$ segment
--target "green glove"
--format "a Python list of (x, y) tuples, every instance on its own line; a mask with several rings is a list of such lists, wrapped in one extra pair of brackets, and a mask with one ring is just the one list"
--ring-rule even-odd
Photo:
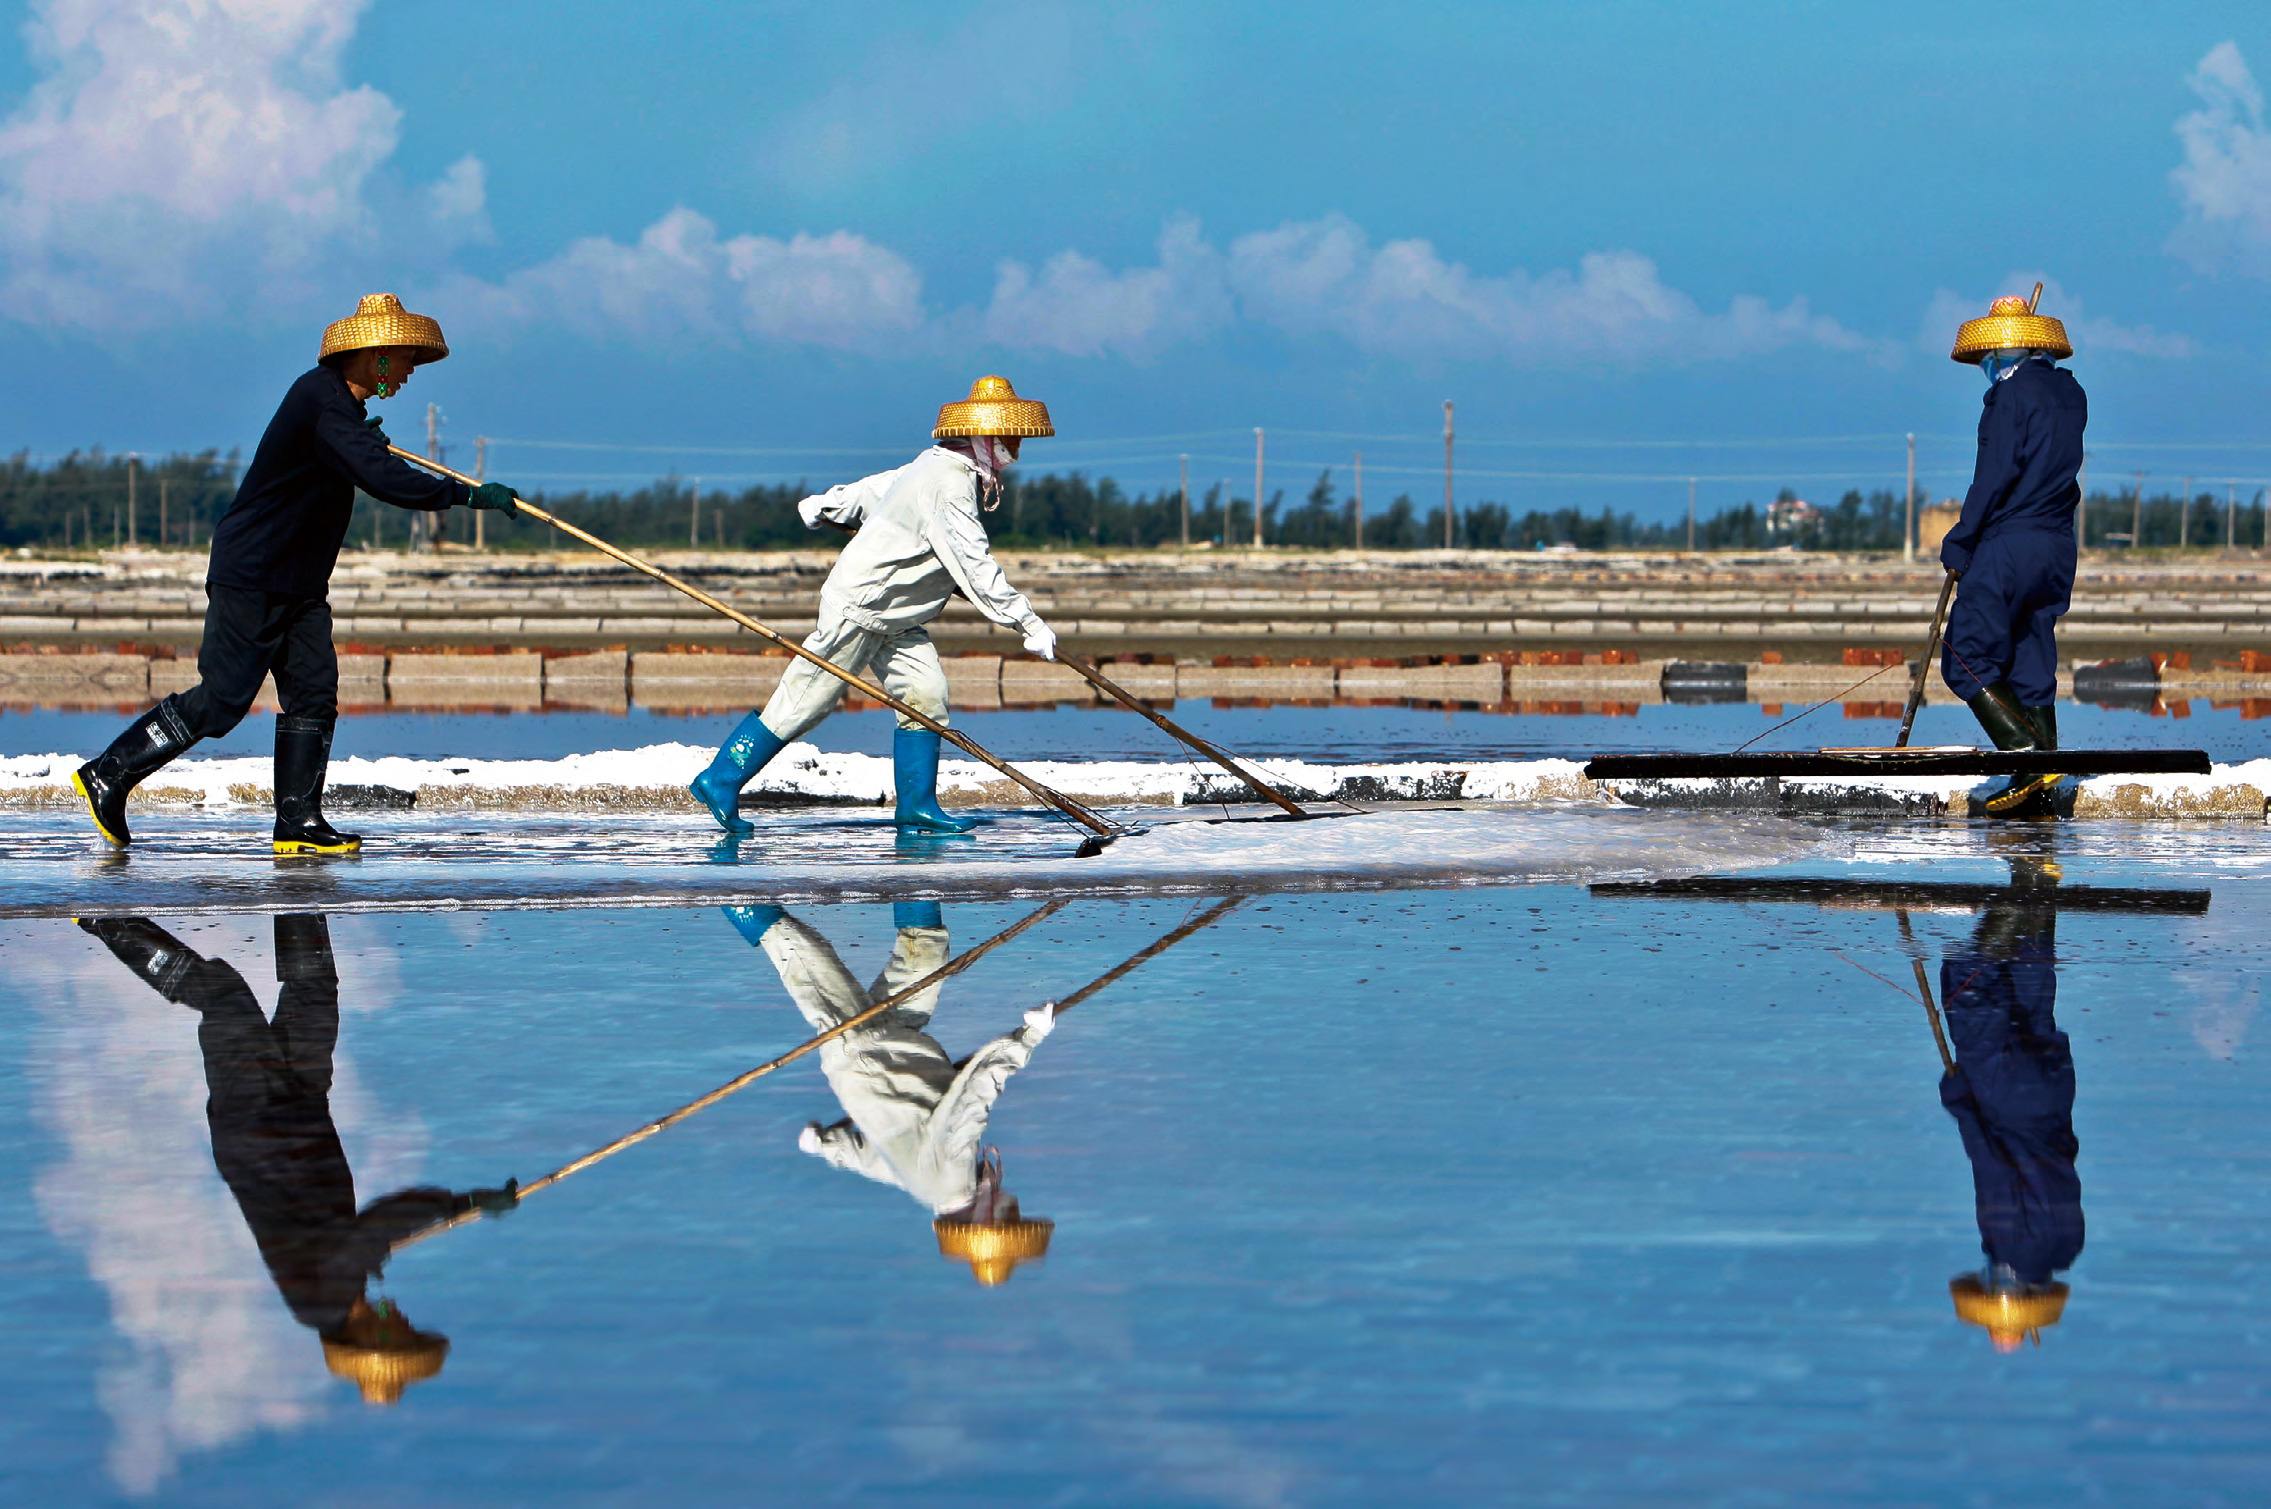
[(468, 501), (469, 507), (511, 514), (518, 510), (514, 491), (506, 485), (496, 482), (485, 482), (475, 487)]
[(383, 441), (387, 438), (381, 428), (384, 416), (372, 415), (363, 420), (365, 427), (377, 432)]
[(518, 1200), (518, 1179), (508, 1178), (504, 1186), (500, 1188), (476, 1189), (467, 1193), (466, 1197), (474, 1208), (489, 1216), (502, 1216), (517, 1208)]

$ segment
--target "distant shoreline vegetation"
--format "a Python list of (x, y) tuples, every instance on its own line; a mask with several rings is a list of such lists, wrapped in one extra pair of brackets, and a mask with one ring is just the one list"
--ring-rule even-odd
[[(96, 550), (127, 542), (201, 549), (235, 493), (239, 453), (208, 451), (134, 460), (93, 450), (39, 465), (20, 452), (0, 467), (0, 549)], [(666, 477), (634, 490), (532, 492), (529, 499), (626, 548), (794, 549), (814, 546), (794, 507), (813, 488), (803, 483), (720, 488)], [(1176, 489), (1128, 494), (1112, 479), (1060, 473), (1012, 474), (987, 527), (1002, 548), (1136, 548), (1176, 546), (1185, 538)], [(1706, 550), (1893, 551), (1901, 546), (1903, 505), (1897, 490), (1847, 491), (1836, 502), (1792, 507), (1797, 494), (1784, 488), (1773, 501), (1726, 506), (1695, 521), (1695, 545)], [(1457, 548), (1527, 551), (1568, 547), (1583, 551), (1681, 549), (1688, 539), (1686, 521), (1648, 522), (1614, 509), (1525, 508), (1485, 500), (1458, 509), (1453, 537)], [(1348, 548), (1356, 543), (1350, 504), (1327, 471), (1295, 503), (1276, 490), (1263, 505), (1263, 539), (1269, 545), (1308, 549)], [(2220, 548), (2226, 539), (2225, 501), (2204, 490), (2193, 497), (2185, 519), (2175, 495), (2148, 495), (2142, 502), (2142, 546)], [(1421, 509), (1407, 492), (1368, 512), (1361, 528), (1364, 549), (1438, 549), (1444, 538), (1441, 506)], [(1235, 547), (1253, 543), (1253, 503), (1217, 487), (1190, 496), (1189, 540)], [(2085, 510), (2087, 546), (2129, 544), (2136, 497), (2092, 491)], [(408, 538), (409, 513), (359, 497), (347, 544), (399, 548)], [(490, 550), (551, 550), (559, 542), (540, 526), (499, 523), (486, 530)], [(2236, 507), (2236, 543), (2251, 548), (2265, 544), (2265, 506), (2260, 493)], [(452, 538), (463, 539), (470, 527), (453, 518)]]

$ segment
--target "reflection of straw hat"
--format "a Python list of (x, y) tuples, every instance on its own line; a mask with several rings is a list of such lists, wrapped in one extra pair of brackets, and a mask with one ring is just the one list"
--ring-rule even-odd
[(1972, 365), (1989, 352), (2005, 349), (2044, 350), (2059, 358), (2070, 357), (2074, 352), (2061, 320), (2036, 314), (2031, 300), (2017, 296), (1995, 298), (1986, 316), (1962, 322), (1950, 357), (1958, 363)]
[(438, 323), (434, 319), (406, 311), (397, 296), (391, 293), (363, 295), (354, 314), (326, 326), (319, 354), (319, 361), (344, 353), (373, 348), (404, 347), (416, 349), (416, 362), (426, 366), (446, 358), (449, 350)]
[(1041, 1258), (1046, 1254), (1054, 1224), (1047, 1220), (1023, 1220), (1007, 1222), (976, 1222), (942, 1218), (933, 1222), (941, 1256), (968, 1262), (979, 1284), (990, 1287), (1004, 1283), (1020, 1263)]
[(322, 1349), (328, 1371), (356, 1383), (365, 1402), (376, 1406), (397, 1404), (408, 1385), (434, 1377), (441, 1371), (450, 1346), (446, 1336), (417, 1330), (391, 1302), (383, 1300), (368, 1309), (359, 1304), (341, 1334), (323, 1338)]
[(1007, 379), (992, 374), (976, 379), (966, 400), (943, 405), (932, 433), (934, 438), (981, 437), (1045, 437), (1055, 435), (1045, 404), (1018, 396)]
[(2056, 1282), (2023, 1291), (1989, 1290), (1975, 1274), (1963, 1274), (1950, 1281), (1949, 1290), (1959, 1320), (1985, 1328), (1998, 1352), (2014, 1351), (2026, 1338), (2039, 1342), (2039, 1331), (2059, 1323), (2069, 1294), (2068, 1285)]

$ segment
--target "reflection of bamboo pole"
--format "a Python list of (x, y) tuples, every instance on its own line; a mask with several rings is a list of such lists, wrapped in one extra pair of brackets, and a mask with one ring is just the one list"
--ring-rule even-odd
[[(1066, 814), (1098, 835), (1115, 837), (1124, 831), (1070, 798), (1048, 788), (983, 748), (968, 736), (919, 711), (872, 682), (841, 667), (702, 590), (674, 576), (651, 563), (515, 496), (517, 511), (546, 524), (689, 597), (779, 647), (833, 675), (870, 700), (886, 705), (1011, 779), (1044, 804)], [(391, 445), (387, 449), (411, 463), (472, 486), (473, 479), (438, 462)]]
[(1055, 1013), (1058, 1017), (1149, 960), (1217, 921), (1243, 902), (1244, 897), (1232, 897), (1219, 903), (1197, 918), (1179, 927), (1111, 970), (1055, 1003)]
[(1957, 1073), (1956, 1065), (1948, 1045), (1938, 1010), (1931, 991), (1923, 958), (1916, 945), (1907, 909), (1901, 908), (1896, 913), (1903, 940), (1908, 949), (1919, 996), (1925, 1008), (1928, 1020), (1943, 1066), (1943, 1075)]
[[(1028, 916), (900, 990), (782, 1054), (751, 1069), (693, 1101), (519, 1188), (521, 1200), (592, 1166), (729, 1097), (752, 1084), (959, 972), (1069, 904), (1067, 899), (1044, 904)], [(428, 1225), (395, 1242), (395, 1251), (480, 1217), (478, 1208)]]

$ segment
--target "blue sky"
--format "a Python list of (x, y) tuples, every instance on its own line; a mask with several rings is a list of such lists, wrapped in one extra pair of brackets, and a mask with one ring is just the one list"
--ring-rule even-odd
[(831, 479), (919, 444), (934, 406), (989, 369), (1052, 403), (1062, 437), (1027, 460), (1159, 485), (1189, 450), (1197, 479), (1250, 481), (1251, 426), (1270, 428), (1271, 486), (1297, 491), (1361, 445), (1375, 506), (1402, 486), (1433, 500), (1443, 398), (1459, 403), (1461, 499), (1678, 510), (1692, 474), (1705, 501), (1898, 483), (1901, 432), (1920, 431), (1926, 480), (1943, 492), (1961, 483), (1979, 382), (1944, 359), (1955, 318), (2040, 275), (2075, 333), (2100, 471), (2245, 478), (2271, 473), (2262, 409), (2271, 249), (2271, 148), (2258, 77), (2271, 77), (2271, 17), (2258, 5), (1809, 5), (803, 6), (319, 0), (41, 0), (13, 7), (0, 49), (0, 444), (9, 448), (249, 446), (322, 327), (366, 288), (390, 287), (443, 321), (457, 352), (413, 384), (390, 428), (413, 433), (436, 400), (455, 455), (486, 432), (496, 473), (546, 487), (663, 472)]

